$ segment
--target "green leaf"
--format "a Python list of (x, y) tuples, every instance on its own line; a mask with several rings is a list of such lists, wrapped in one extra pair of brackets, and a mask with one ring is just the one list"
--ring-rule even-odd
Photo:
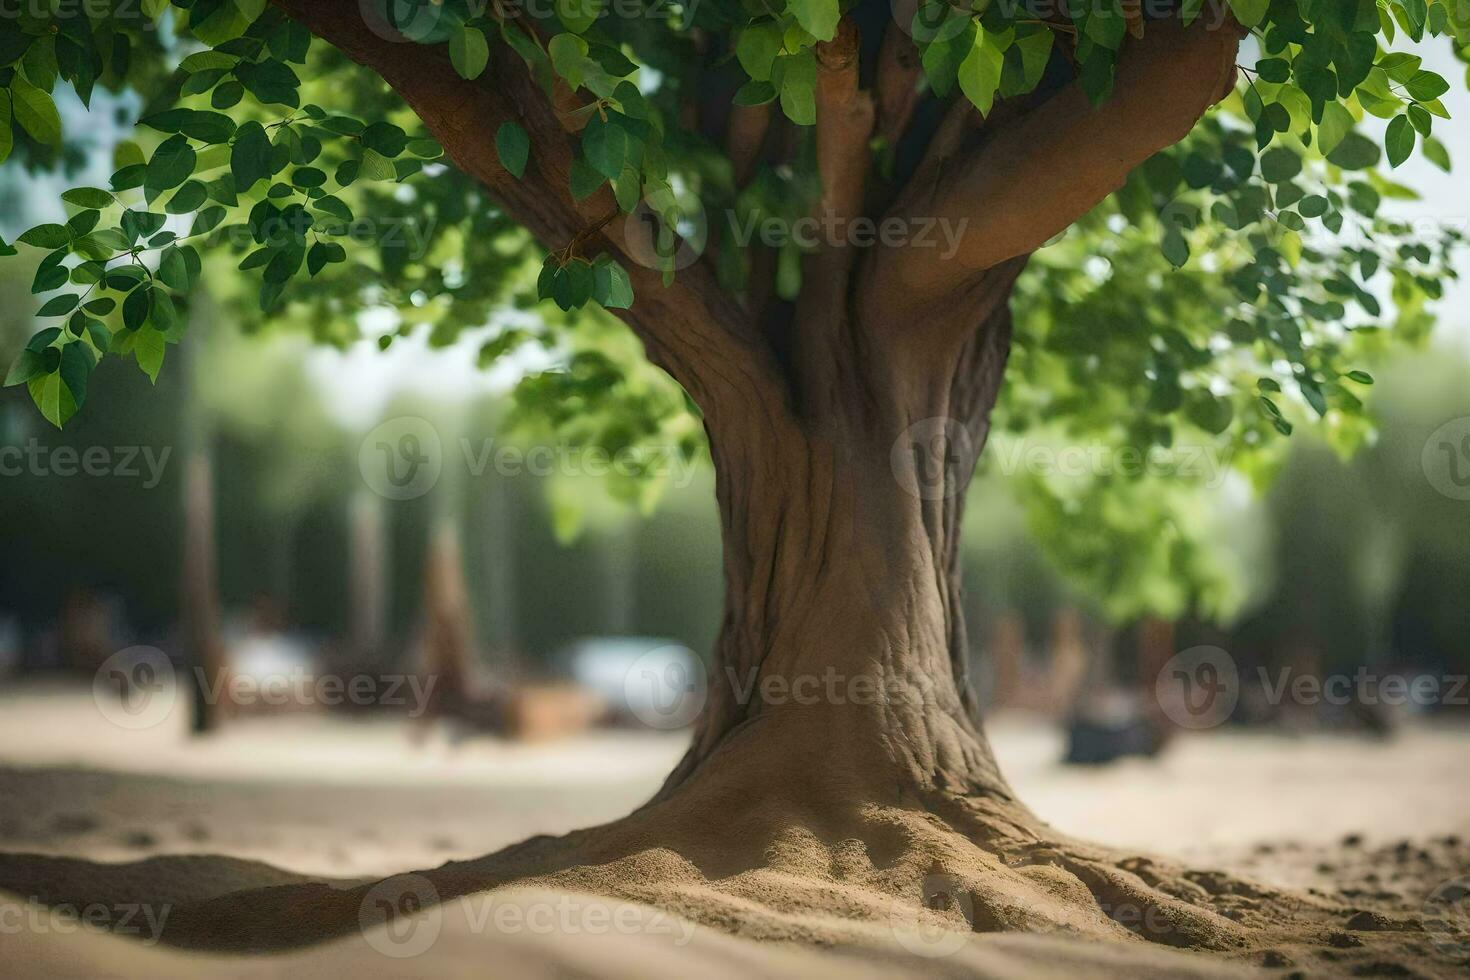
[(62, 133), (60, 116), (51, 95), (32, 84), (24, 75), (18, 73), (13, 76), (10, 89), (12, 98), (14, 118), (36, 141), (47, 145), (60, 146)]
[(90, 349), (83, 343), (71, 343), (62, 349), (59, 372), (60, 379), (70, 393), (76, 410), (80, 410), (85, 403), (90, 375), (97, 363)]
[(1023, 91), (1033, 91), (1041, 80), (1052, 54), (1055, 35), (1051, 30), (1044, 28), (1025, 37), (1018, 37), (1014, 43), (1014, 47), (1019, 50), (1022, 58), (1023, 82)]
[(68, 314), (75, 310), (80, 300), (80, 296), (73, 294), (64, 294), (53, 298), (43, 305), (36, 316), (45, 317), (60, 316)]
[(463, 78), (470, 80), (477, 78), (486, 70), (489, 58), (489, 45), (483, 32), (478, 28), (467, 26), (461, 26), (450, 35), (449, 48), (451, 62), (457, 73)]
[(1421, 69), (1407, 83), (1405, 88), (1410, 97), (1419, 102), (1430, 102), (1440, 98), (1450, 90), (1450, 84), (1439, 75), (1431, 71)]
[(584, 34), (595, 24), (602, 11), (602, 0), (556, 0), (554, 9), (557, 19), (566, 30), (578, 34)]
[(260, 179), (268, 179), (272, 172), (271, 159), (272, 149), (268, 135), (260, 122), (250, 121), (239, 125), (231, 152), (230, 166), (237, 193), (247, 193)]
[(28, 382), (34, 377), (45, 370), (43, 356), (38, 352), (28, 348), (22, 350), (20, 354), (10, 368), (4, 380), (4, 387), (9, 387)]
[(164, 360), (166, 347), (164, 335), (156, 329), (149, 328), (137, 331), (133, 342), (132, 351), (136, 358), (138, 365), (155, 385)]
[(1279, 146), (1271, 149), (1262, 155), (1261, 160), (1262, 178), (1269, 183), (1277, 184), (1290, 181), (1302, 172), (1302, 160), (1293, 150)]
[(627, 309), (631, 307), (634, 296), (631, 281), (625, 269), (616, 261), (603, 257), (594, 265), (594, 298), (607, 309)]
[(1374, 385), (1374, 379), (1372, 375), (1367, 372), (1360, 370), (1351, 370), (1345, 376), (1349, 379), (1362, 385)]
[(1365, 170), (1377, 165), (1382, 154), (1378, 145), (1363, 135), (1356, 132), (1347, 133), (1335, 149), (1327, 155), (1329, 162), (1346, 170)]
[(570, 190), (576, 200), (582, 200), (594, 193), (607, 181), (605, 177), (579, 156), (574, 158), (569, 175)]
[(600, 116), (595, 114), (582, 133), (582, 147), (585, 158), (597, 171), (609, 180), (616, 178), (623, 168), (629, 153), (629, 140), (627, 132), (611, 115), (605, 120)]
[(376, 152), (387, 158), (395, 158), (406, 150), (408, 140), (406, 133), (399, 127), (390, 123), (378, 121), (365, 128), (360, 137), (363, 146)]
[(180, 292), (186, 292), (191, 284), (187, 266), (180, 248), (176, 245), (170, 245), (161, 253), (157, 274), (159, 280), (169, 287)]
[(136, 330), (143, 326), (151, 313), (153, 301), (153, 290), (151, 286), (145, 285), (136, 288), (125, 298), (123, 305), (123, 319), (124, 327), (128, 330)]
[(816, 64), (813, 49), (807, 48), (795, 54), (779, 56), (772, 79), (779, 79), (780, 101), (784, 112), (791, 121), (799, 125), (814, 125), (816, 120), (815, 96)]
[(736, 46), (737, 59), (750, 78), (756, 81), (767, 81), (771, 79), (773, 67), (782, 47), (782, 39), (780, 27), (775, 22), (767, 21), (751, 25), (741, 31)]
[(983, 29), (976, 32), (973, 46), (960, 65), (958, 73), (958, 82), (966, 97), (978, 108), (982, 115), (988, 115), (992, 109), (999, 86), (1004, 65), (1004, 47), (988, 32)]
[(1237, 19), (1244, 26), (1249, 28), (1257, 26), (1264, 18), (1270, 6), (1270, 0), (1229, 0), (1229, 4)]
[(192, 213), (205, 203), (207, 196), (207, 191), (203, 184), (195, 180), (189, 180), (174, 194), (165, 207), (166, 212), (170, 214), (183, 214)]
[(1396, 168), (1411, 156), (1417, 141), (1417, 135), (1406, 115), (1396, 116), (1390, 123), (1385, 134), (1385, 146), (1390, 166)]
[(1423, 152), (1425, 157), (1446, 173), (1450, 172), (1452, 168), (1451, 158), (1445, 145), (1438, 139), (1431, 137), (1426, 137), (1423, 142)]
[(13, 150), (14, 138), (12, 126), (12, 119), (11, 98), (4, 93), (0, 93), (0, 163), (4, 162), (11, 154)]
[(183, 183), (193, 172), (197, 159), (197, 153), (190, 144), (188, 138), (180, 134), (171, 137), (159, 146), (148, 163), (144, 186), (146, 199), (151, 202), (162, 193)]
[(60, 430), (75, 414), (77, 406), (71, 392), (62, 381), (58, 371), (34, 376), (28, 383), (28, 389), (32, 399), (43, 416)]
[(818, 40), (827, 41), (834, 37), (840, 15), (839, 0), (788, 0), (787, 8), (794, 16), (802, 28)]
[(104, 190), (88, 187), (79, 187), (64, 192), (61, 196), (64, 202), (83, 208), (92, 209), (103, 209), (114, 203), (112, 195)]
[(530, 141), (527, 133), (518, 123), (506, 122), (499, 127), (496, 137), (496, 148), (499, 159), (503, 167), (517, 179), (522, 177), (529, 157)]
[(46, 249), (56, 249), (68, 245), (72, 238), (67, 228), (59, 224), (49, 223), (34, 227), (24, 233), (17, 239), (18, 243)]
[(1318, 128), (1317, 142), (1319, 151), (1325, 155), (1331, 154), (1352, 130), (1354, 125), (1354, 120), (1350, 111), (1340, 103), (1335, 101), (1327, 104), (1324, 108), (1323, 116)]
[(583, 39), (573, 33), (561, 33), (554, 36), (546, 45), (555, 73), (563, 79), (574, 91), (582, 86), (585, 67), (587, 63), (588, 44)]
[(738, 106), (754, 106), (767, 104), (777, 98), (777, 92), (769, 81), (747, 80), (734, 94), (733, 103)]

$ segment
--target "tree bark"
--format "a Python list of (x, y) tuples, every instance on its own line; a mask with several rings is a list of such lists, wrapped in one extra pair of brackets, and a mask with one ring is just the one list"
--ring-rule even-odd
[(1011, 318), (1007, 301), (1021, 263), (1013, 263), (976, 302), (982, 316), (935, 386), (918, 383), (903, 349), (876, 350), (858, 366), (837, 353), (859, 337), (877, 338), (858, 314), (833, 323), (800, 324), (802, 336), (830, 337), (832, 344), (804, 361), (808, 371), (795, 438), (773, 442), (746, 439), (730, 425), (710, 429), (726, 563), (726, 608), (708, 679), (708, 703), (690, 750), (660, 792), (664, 799), (724, 754), (758, 740), (783, 752), (810, 752), (809, 772), (834, 771), (838, 757), (873, 780), (909, 791), (1011, 798), (983, 735), (969, 678), (970, 653), (963, 612), (960, 540), (965, 492), (987, 436), (1009, 349)]

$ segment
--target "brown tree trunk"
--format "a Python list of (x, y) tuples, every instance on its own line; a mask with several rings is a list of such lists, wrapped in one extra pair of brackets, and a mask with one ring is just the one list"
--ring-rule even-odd
[[(826, 369), (812, 358), (799, 393), (798, 425), (767, 442), (762, 416), (709, 427), (723, 531), (727, 587), (726, 609), (709, 674), (708, 703), (690, 750), (660, 792), (665, 799), (705, 768), (723, 769), (719, 759), (758, 743), (775, 747), (794, 773), (826, 773), (846, 785), (811, 789), (837, 800), (876, 790), (1011, 798), (982, 732), (968, 674), (970, 654), (961, 598), (960, 533), (966, 489), (986, 436), (1009, 348), (1010, 316), (1005, 300), (1020, 266), (1013, 267), (981, 306), (989, 311), (940, 385), (915, 384), (902, 358), (867, 357), (861, 366), (837, 363)], [(811, 335), (850, 338), (858, 327), (845, 323), (811, 328)]]
[(201, 449), (187, 458), (184, 480), (184, 527), (182, 599), (181, 616), (192, 674), (193, 711), (191, 729), (197, 735), (217, 730), (226, 713), (227, 705), (211, 697), (210, 691), (227, 692), (227, 657), (220, 631), (220, 617), (218, 605), (212, 468), (209, 454)]

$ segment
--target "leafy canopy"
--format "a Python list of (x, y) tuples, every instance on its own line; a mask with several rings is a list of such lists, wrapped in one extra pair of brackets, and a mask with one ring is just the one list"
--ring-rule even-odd
[[(39, 258), (33, 285), (40, 328), (9, 368), (6, 384), (25, 384), (44, 417), (60, 427), (85, 404), (89, 376), (107, 355), (131, 359), (153, 379), (189, 324), (189, 304), (213, 255), (226, 256), (249, 283), (260, 317), (295, 324), (327, 344), (355, 341), (362, 312), (388, 310), (396, 323), (379, 341), (426, 326), (439, 344), (491, 321), (495, 310), (540, 304), (538, 317), (504, 319), (481, 353), (486, 365), (531, 344), (575, 356), (567, 369), (528, 379), (522, 398), (557, 425), (606, 407), (618, 440), (646, 438), (687, 407), (677, 396), (628, 398), (618, 385), (632, 367), (601, 351), (588, 324), (636, 302), (627, 272), (607, 255), (584, 255), (577, 241), (532, 244), (477, 186), (444, 160), (441, 148), (389, 89), (262, 0), (140, 0), (112, 5), (41, 0), (0, 21), (0, 160), (37, 170), (74, 167), (90, 116), (66, 103), (90, 107), (96, 90), (137, 93), (137, 134), (117, 147), (111, 180), (63, 193), (66, 219), (26, 230), (15, 242)], [(1470, 0), (1227, 0), (1178, 0), (1163, 12), (1228, 30), (1227, 16), (1250, 29), (1239, 89), (1186, 140), (1139, 167), (1125, 187), (1034, 260), (1017, 293), (1018, 353), (998, 421), (1005, 430), (1149, 449), (1195, 443), (1229, 446), (1236, 467), (1259, 477), (1271, 468), (1273, 438), (1314, 419), (1345, 447), (1363, 438), (1364, 364), (1394, 343), (1421, 341), (1459, 234), (1410, 228), (1383, 215), (1383, 202), (1414, 195), (1388, 174), (1416, 153), (1448, 171), (1450, 155), (1434, 135), (1451, 83), (1423, 65), (1423, 45), (1436, 38), (1463, 60), (1470, 37)], [(963, 97), (987, 115), (1002, 101), (1077, 80), (1097, 102), (1108, 98), (1117, 61), (1161, 4), (1114, 0), (924, 0), (908, 23), (891, 23), (889, 4), (832, 0), (554, 0), (527, 6), (487, 0), (365, 0), (353, 5), (375, 31), (449, 61), (471, 87), (498, 62), (522, 61), (548, 95), (572, 92), (581, 129), (569, 189), (580, 200), (609, 184), (623, 213), (646, 206), (660, 221), (652, 262), (673, 277), (682, 236), (709, 246), (722, 283), (737, 293), (750, 287), (759, 249), (774, 251), (775, 293), (789, 300), (801, 289), (801, 241), (762, 246), (737, 234), (764, 218), (791, 222), (810, 213), (820, 193), (813, 144), (818, 43), (833, 38), (840, 16), (859, 18), (865, 37), (902, 29), (918, 50), (927, 105)], [(790, 129), (782, 152), (739, 181), (715, 129), (695, 123), (714, 103), (773, 107)], [(1136, 497), (1140, 475), (1095, 475), (1081, 481), (1050, 481), (1028, 504), (1039, 527), (1095, 508), (1110, 492)], [(518, 179), (536, 166), (536, 149), (522, 126), (507, 121), (493, 137), (498, 160)], [(1143, 575), (1090, 543), (1069, 564), (1107, 590)], [(913, 147), (873, 145), (878, 179), (898, 186), (913, 168)], [(1175, 570), (1184, 583), (1198, 580), (1186, 555)]]

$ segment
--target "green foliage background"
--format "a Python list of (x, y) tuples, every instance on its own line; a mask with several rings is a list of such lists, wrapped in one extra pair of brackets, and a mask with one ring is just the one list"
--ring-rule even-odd
[[(137, 94), (137, 135), (117, 148), (110, 182), (66, 191), (67, 220), (29, 228), (15, 242), (38, 260), (32, 284), (40, 327), (9, 367), (6, 384), (25, 385), (43, 417), (61, 427), (86, 405), (92, 374), (107, 357), (130, 361), (156, 382), (203, 292), (250, 330), (298, 329), (320, 343), (345, 346), (360, 338), (366, 313), (384, 317), (379, 345), (426, 327), (438, 344), (495, 323), (480, 355), (485, 365), (539, 347), (558, 365), (525, 378), (517, 393), (520, 425), (608, 448), (675, 439), (691, 457), (702, 452), (698, 424), (684, 395), (646, 365), (607, 312), (637, 302), (618, 263), (557, 243), (535, 244), (462, 174), (380, 80), (345, 61), (262, 0), (143, 0), (105, 12), (57, 1), (0, 21), (0, 157), (8, 168), (65, 169), (78, 163), (77, 143), (55, 101), (68, 88), (86, 106), (97, 89)], [(1229, 0), (1229, 5), (1183, 0), (1177, 16), (1218, 26), (1227, 13), (1252, 33), (1241, 88), (1187, 138), (1138, 169), (1126, 186), (1033, 261), (1015, 298), (1020, 334), (998, 427), (1013, 436), (1150, 452), (1206, 445), (1227, 449), (1233, 467), (1259, 486), (1280, 466), (1282, 438), (1308, 423), (1344, 452), (1360, 446), (1372, 430), (1363, 406), (1373, 363), (1394, 346), (1422, 344), (1452, 267), (1455, 230), (1427, 237), (1384, 216), (1384, 201), (1413, 196), (1391, 173), (1415, 153), (1448, 170), (1449, 154), (1436, 135), (1451, 82), (1423, 66), (1418, 45), (1445, 44), (1463, 61), (1470, 38), (1470, 0)], [(609, 183), (623, 212), (646, 206), (662, 220), (662, 256), (695, 214), (709, 215), (723, 282), (744, 290), (750, 258), (728, 235), (731, 220), (804, 215), (818, 192), (809, 128), (814, 119), (815, 48), (855, 6), (827, 0), (607, 6), (606, 0), (558, 0), (545, 16), (462, 0), (363, 0), (362, 13), (453, 65), (471, 86), (496, 59), (520, 59), (547, 90), (558, 80), (580, 96), (587, 119), (570, 188), (580, 198)], [(1199, 533), (1197, 477), (1112, 472), (1071, 479), (1027, 474), (1021, 496), (1031, 524), (1071, 576), (1109, 601), (1111, 612), (1228, 610), (1239, 595)], [(1128, 36), (1149, 30), (1120, 3), (1066, 2), (1050, 20), (1030, 2), (930, 2), (905, 26), (920, 50), (930, 100), (963, 97), (988, 114), (997, 102), (1074, 76), (1095, 100), (1105, 100)], [(722, 150), (679, 122), (713, 72), (737, 72), (736, 104), (774, 103), (802, 132), (793, 157), (738, 188)], [(494, 139), (503, 164), (517, 176), (536, 163), (526, 132), (509, 122)], [(800, 247), (791, 244), (779, 256), (778, 293), (789, 299), (801, 289)], [(901, 178), (897, 148), (874, 146), (880, 174)], [(647, 500), (647, 483), (621, 488)]]

